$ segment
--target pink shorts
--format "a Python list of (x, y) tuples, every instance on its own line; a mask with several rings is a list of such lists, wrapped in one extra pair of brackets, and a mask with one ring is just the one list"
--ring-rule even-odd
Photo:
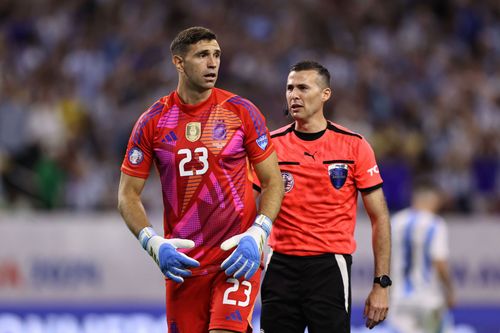
[(250, 325), (255, 302), (259, 289), (262, 270), (261, 267), (249, 281), (226, 276), (223, 270), (204, 275), (188, 278), (181, 284), (166, 280), (166, 310), (169, 333), (206, 333), (210, 330), (217, 329), (228, 330), (238, 332), (253, 332)]

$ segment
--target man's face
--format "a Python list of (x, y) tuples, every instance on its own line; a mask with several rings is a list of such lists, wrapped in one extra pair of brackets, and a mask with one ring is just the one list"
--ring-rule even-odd
[(174, 56), (174, 62), (176, 66), (183, 74), (183, 78), (191, 88), (202, 91), (213, 88), (215, 85), (220, 64), (220, 60), (221, 50), (216, 40), (201, 40), (195, 44), (191, 45), (187, 53), (183, 57), (179, 56)]
[(314, 116), (323, 112), (323, 104), (329, 99), (331, 92), (330, 90), (323, 82), (320, 75), (314, 70), (305, 70), (301, 71), (293, 71), (289, 73), (287, 82), (286, 95), (288, 109), (292, 117), (296, 120), (307, 120)]

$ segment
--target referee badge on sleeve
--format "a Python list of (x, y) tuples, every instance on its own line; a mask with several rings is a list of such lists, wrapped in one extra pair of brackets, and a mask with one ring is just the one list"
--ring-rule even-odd
[(291, 191), (294, 186), (294, 179), (292, 174), (288, 172), (284, 172), (282, 171), (281, 173), (284, 187), (285, 193), (287, 193)]
[(330, 180), (334, 188), (338, 190), (339, 189), (344, 185), (347, 178), (348, 172), (348, 165), (346, 164), (340, 163), (336, 163), (328, 166), (328, 171)]

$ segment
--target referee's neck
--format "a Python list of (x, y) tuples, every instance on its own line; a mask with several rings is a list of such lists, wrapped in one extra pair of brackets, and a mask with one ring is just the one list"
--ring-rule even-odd
[(317, 133), (323, 131), (327, 128), (327, 120), (323, 117), (321, 118), (323, 119), (302, 121), (298, 120), (295, 121), (295, 131), (305, 133)]

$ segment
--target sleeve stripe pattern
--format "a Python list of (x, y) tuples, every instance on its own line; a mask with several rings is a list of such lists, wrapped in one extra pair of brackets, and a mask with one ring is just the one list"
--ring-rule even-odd
[(141, 118), (134, 131), (134, 137), (133, 141), (135, 145), (139, 145), (142, 135), (144, 127), (146, 126), (150, 119), (157, 115), (158, 114), (162, 111), (164, 106), (161, 102), (157, 102), (149, 108)]
[(234, 104), (243, 106), (249, 113), (250, 117), (251, 117), (258, 136), (259, 137), (265, 134), (266, 134), (266, 127), (264, 121), (262, 117), (255, 106), (253, 105), (245, 99), (239, 96), (235, 96), (230, 99), (227, 101)]

